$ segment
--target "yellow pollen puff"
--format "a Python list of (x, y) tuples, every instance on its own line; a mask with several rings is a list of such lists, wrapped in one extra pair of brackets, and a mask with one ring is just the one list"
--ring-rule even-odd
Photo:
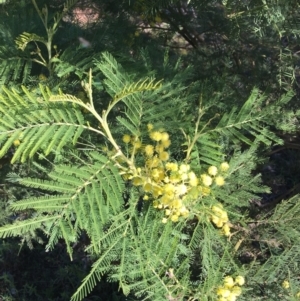
[(174, 172), (178, 170), (178, 165), (177, 163), (167, 162), (165, 166), (167, 170), (174, 171)]
[(171, 210), (167, 209), (165, 211), (165, 215), (168, 216), (171, 214)]
[(189, 171), (190, 167), (188, 164), (181, 164), (179, 170), (180, 173), (187, 173)]
[(156, 199), (154, 202), (153, 200), (153, 206), (154, 208), (158, 208), (159, 203)]
[(198, 180), (194, 172), (189, 172), (188, 174), (189, 182), (190, 186), (196, 187), (198, 184)]
[(131, 140), (131, 137), (130, 136), (126, 134), (127, 135), (124, 135), (122, 139), (124, 143), (128, 144)]
[(151, 131), (153, 128), (153, 124), (149, 123), (148, 125), (147, 123), (147, 127), (148, 131)]
[(154, 147), (151, 145), (146, 145), (144, 149), (145, 152), (148, 157), (152, 157), (154, 153)]
[(146, 163), (147, 167), (151, 168), (155, 168), (159, 166), (161, 164), (161, 160), (159, 159), (155, 156), (150, 159), (146, 161), (148, 162)]
[(168, 219), (167, 221), (167, 218), (163, 218), (162, 221), (162, 223), (165, 223), (163, 224), (167, 223)]
[(47, 79), (47, 78), (44, 74), (40, 74), (39, 76), (39, 80), (42, 81), (48, 80)]
[(176, 199), (172, 202), (172, 206), (176, 209), (181, 208), (182, 207), (182, 203), (181, 199)]
[(231, 290), (231, 294), (235, 295), (236, 296), (240, 296), (242, 292), (242, 289), (238, 286), (234, 286)]
[(159, 144), (157, 146), (156, 144), (155, 151), (158, 153), (160, 153), (164, 151), (164, 149), (163, 145)]
[(209, 194), (211, 190), (209, 189), (211, 188), (206, 187), (200, 187), (200, 190), (204, 196), (210, 195)]
[(180, 178), (183, 182), (184, 181), (188, 179), (188, 174), (187, 173), (184, 173), (180, 174)]
[(19, 141), (21, 140), (16, 139), (18, 140), (13, 141), (13, 144), (15, 147), (19, 146), (21, 142)]
[(236, 301), (237, 298), (236, 295), (235, 295), (231, 293), (226, 299), (226, 301)]
[(218, 287), (217, 294), (217, 295), (222, 297), (227, 298), (230, 294), (230, 290), (226, 289), (227, 288), (220, 287), (219, 289)]
[(237, 276), (235, 279), (235, 283), (239, 285), (240, 286), (244, 285), (245, 281), (245, 278), (242, 276)]
[(133, 146), (137, 149), (141, 148), (142, 144), (140, 140), (139, 139), (133, 142)]
[(187, 193), (187, 186), (183, 184), (179, 185), (176, 187), (176, 193), (179, 195), (183, 195)]
[(154, 180), (158, 181), (162, 181), (165, 177), (164, 170), (162, 169), (153, 169), (152, 172), (152, 176)]
[(162, 134), (160, 132), (156, 131), (155, 132), (151, 132), (150, 134), (150, 138), (155, 141), (160, 141), (162, 137)]
[(169, 140), (164, 140), (166, 141), (162, 141), (161, 144), (162, 144), (164, 148), (168, 148), (171, 144), (171, 141)]
[(193, 187), (196, 187), (197, 186), (199, 182), (197, 178), (193, 178), (195, 179), (190, 179), (189, 181), (189, 185)]
[(201, 177), (202, 181), (204, 186), (210, 186), (212, 183), (212, 179), (209, 175), (205, 174), (202, 174)]
[(163, 132), (162, 134), (161, 132), (161, 140), (162, 142), (170, 140), (169, 139), (169, 134), (167, 132)]
[(208, 174), (212, 176), (215, 176), (218, 172), (218, 171), (217, 167), (213, 166), (210, 166), (208, 169)]
[(163, 161), (167, 161), (169, 159), (169, 155), (168, 152), (161, 152), (159, 155), (159, 159)]
[(171, 218), (172, 223), (173, 222), (177, 222), (179, 217), (177, 216), (179, 215), (172, 215)]
[(223, 205), (220, 204), (212, 206), (212, 211), (216, 213), (220, 213), (224, 210), (220, 207)]
[(225, 277), (223, 283), (224, 281), (224, 286), (227, 288), (231, 288), (233, 287), (235, 283), (233, 278), (231, 276), (227, 276)]
[(148, 183), (144, 184), (143, 188), (145, 192), (151, 192), (153, 189), (153, 187), (151, 183)]
[(139, 186), (143, 184), (142, 178), (138, 177), (134, 177), (132, 181), (133, 185), (135, 186)]
[(213, 221), (218, 228), (222, 228), (224, 224), (223, 220), (219, 219), (220, 218), (215, 218)]
[(181, 181), (180, 175), (176, 174), (171, 174), (169, 180), (170, 178), (170, 182), (175, 183), (177, 183)]
[(289, 282), (286, 280), (284, 282), (283, 280), (282, 286), (284, 289), (288, 289), (290, 286)]
[(229, 168), (229, 164), (227, 162), (223, 162), (222, 164), (221, 162), (220, 169), (221, 171), (226, 172)]
[(175, 190), (175, 186), (173, 184), (169, 183), (163, 186), (165, 187), (163, 189), (165, 193), (173, 193)]
[(143, 200), (147, 201), (148, 199), (149, 201), (149, 196), (148, 195), (144, 195)]
[(215, 179), (215, 181), (216, 185), (221, 186), (223, 186), (225, 183), (225, 181), (223, 177), (221, 176), (217, 176)]

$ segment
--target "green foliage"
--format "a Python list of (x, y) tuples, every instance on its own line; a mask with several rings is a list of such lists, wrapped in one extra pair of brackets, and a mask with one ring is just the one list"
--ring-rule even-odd
[[(299, 36), (299, 11), (289, 14), (297, 5), (296, 1), (271, 1), (263, 4), (259, 1), (224, 1), (218, 4), (213, 1), (152, 1), (116, 2), (113, 7), (107, 2), (95, 1), (94, 9), (101, 12), (94, 24), (76, 24), (68, 13), (89, 5), (70, 0), (63, 4), (44, 5), (43, 1), (32, 0), (20, 3), (26, 8), (18, 29), (9, 14), (16, 16), (21, 6), (9, 2), (1, 14), (6, 22), (0, 26), (0, 160), (7, 165), (1, 172), (9, 191), (0, 205), (8, 212), (1, 217), (0, 237), (6, 240), (16, 236), (33, 249), (37, 242), (44, 244), (47, 252), (53, 252), (63, 244), (71, 260), (81, 257), (89, 258), (89, 271), (80, 284), (74, 280), (71, 300), (80, 301), (106, 283), (116, 283), (124, 296), (114, 295), (117, 300), (132, 298), (136, 300), (222, 300), (222, 285), (224, 276), (246, 276), (246, 286), (238, 300), (278, 299), (279, 293), (286, 300), (295, 300), (300, 287), (297, 275), (299, 262), (298, 195), (277, 203), (274, 209), (255, 211), (250, 205), (272, 190), (262, 182), (258, 167), (266, 162), (266, 151), (285, 142), (284, 134), (298, 129), (297, 43)], [(176, 192), (168, 205), (164, 200), (168, 182), (173, 185)], [(0, 280), (11, 289), (15, 283), (1, 270)], [(157, 136), (164, 134), (169, 145), (160, 151), (161, 143)], [(179, 172), (173, 173), (165, 167), (168, 162), (179, 167)], [(280, 286), (285, 279), (291, 284), (289, 292)], [(146, 152), (146, 145), (155, 148), (154, 158)], [(229, 161), (229, 171), (221, 171), (223, 161)], [(217, 175), (209, 171), (209, 165), (218, 169)], [(60, 300), (70, 299), (70, 289)], [(86, 39), (86, 46), (79, 46), (79, 40)], [(28, 285), (28, 290), (37, 296), (35, 289)], [(214, 184), (205, 184), (206, 175)], [(189, 173), (182, 172), (183, 168), (190, 168)], [(191, 185), (193, 174), (198, 177)], [(146, 189), (147, 184), (152, 185), (150, 191)], [(48, 299), (55, 298), (50, 291)], [(173, 206), (175, 201), (184, 205)], [(223, 222), (216, 212), (221, 212)], [(32, 16), (32, 24), (27, 20)]]

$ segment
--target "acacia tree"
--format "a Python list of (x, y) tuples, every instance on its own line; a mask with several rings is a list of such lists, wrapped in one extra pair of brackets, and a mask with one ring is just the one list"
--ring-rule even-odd
[[(34, 0), (22, 2), (24, 14), (20, 15), (18, 26), (13, 16), (20, 14), (20, 4), (6, 2), (2, 16), (8, 20), (1, 27), (0, 156), (8, 159), (14, 165), (6, 180), (22, 186), (27, 196), (18, 195), (17, 199), (10, 199), (10, 209), (17, 213), (17, 220), (0, 227), (0, 237), (19, 237), (31, 245), (34, 240), (43, 240), (47, 251), (54, 250), (62, 240), (72, 261), (75, 247), (84, 240), (85, 251), (92, 263), (89, 272), (73, 295), (71, 300), (83, 300), (103, 278), (117, 283), (125, 296), (131, 296), (136, 300), (259, 300), (262, 293), (269, 301), (284, 293), (287, 301), (296, 298), (300, 289), (297, 278), (298, 238), (298, 196), (278, 204), (274, 210), (252, 215), (250, 201), (269, 191), (255, 172), (257, 165), (264, 159), (263, 151), (283, 142), (278, 133), (296, 131), (298, 114), (296, 70), (294, 66), (298, 33), (298, 5), (296, 1), (273, 2), (207, 1), (137, 1), (133, 2), (115, 1), (112, 5), (101, 1), (76, 3), (78, 1), (56, 2), (50, 5)], [(99, 18), (90, 24), (73, 24), (72, 14), (92, 6)], [(260, 245), (260, 249), (253, 247), (253, 240)], [(261, 293), (261, 282), (266, 285)]]

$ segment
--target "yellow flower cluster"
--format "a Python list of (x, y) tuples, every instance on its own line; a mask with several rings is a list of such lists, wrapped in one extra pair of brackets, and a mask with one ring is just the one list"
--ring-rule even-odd
[(284, 282), (283, 280), (282, 286), (283, 288), (288, 289), (290, 286), (289, 282), (286, 280)]
[[(210, 187), (214, 181), (219, 186), (224, 185), (224, 179), (221, 175), (217, 176), (218, 172), (217, 167), (211, 166), (208, 170), (207, 174), (203, 174), (199, 177), (192, 171), (189, 164), (182, 163), (170, 162), (168, 149), (171, 144), (168, 133), (162, 130), (155, 131), (152, 124), (148, 124), (149, 137), (153, 142), (153, 144), (148, 144), (143, 146), (138, 137), (133, 138), (129, 135), (124, 135), (122, 140), (126, 144), (132, 143), (135, 149), (139, 149), (143, 154), (145, 161), (144, 166), (137, 168), (135, 173), (130, 172), (124, 175), (124, 179), (130, 179), (134, 186), (141, 186), (145, 194), (143, 198), (145, 200), (152, 199), (154, 208), (164, 210), (165, 216), (162, 220), (163, 224), (170, 220), (173, 222), (177, 222), (180, 216), (185, 217), (189, 216), (189, 211), (186, 205), (186, 199), (196, 199), (200, 196), (204, 196), (210, 194)], [(230, 166), (225, 162), (220, 165), (220, 171), (226, 171)], [(224, 231), (227, 233), (225, 225)]]
[[(288, 280), (284, 280), (281, 285), (284, 289), (288, 290), (290, 288), (290, 284)], [(298, 299), (296, 300), (300, 299), (300, 292), (299, 292), (295, 294), (295, 297)]]
[(21, 141), (18, 139), (16, 140), (14, 140), (13, 143), (14, 146), (17, 147), (20, 145)]
[(230, 276), (226, 276), (223, 281), (223, 285), (217, 288), (217, 294), (218, 298), (217, 301), (236, 301), (237, 297), (241, 295), (242, 291), (241, 286), (245, 284), (245, 280), (243, 276), (237, 276), (234, 281), (234, 279)]
[(211, 209), (213, 213), (210, 218), (213, 223), (219, 228), (222, 228), (223, 233), (225, 236), (229, 236), (230, 234), (230, 228), (228, 224), (228, 220), (229, 221), (227, 213), (223, 208), (221, 204), (217, 204), (219, 205), (212, 206), (212, 208)]
[(224, 177), (221, 175), (219, 175), (219, 171), (220, 170), (221, 172), (225, 172), (229, 169), (229, 165), (227, 162), (223, 162), (220, 166), (219, 170), (217, 170), (219, 169), (215, 166), (210, 166), (208, 169), (208, 174), (202, 174), (201, 177), (202, 181), (205, 186), (210, 186), (213, 182), (214, 181), (216, 185), (221, 186), (223, 186), (225, 183)]
[(40, 81), (46, 81), (47, 79), (47, 77), (43, 74), (39, 74), (39, 77), (38, 77)]

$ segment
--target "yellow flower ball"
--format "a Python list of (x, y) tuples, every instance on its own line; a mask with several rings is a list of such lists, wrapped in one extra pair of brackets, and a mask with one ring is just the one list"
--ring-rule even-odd
[(222, 176), (218, 176), (215, 178), (215, 182), (217, 186), (223, 186), (225, 183), (225, 181), (223, 177)]
[(283, 280), (282, 286), (284, 289), (288, 289), (290, 286), (289, 282), (286, 280), (284, 282)]
[(149, 201), (149, 196), (148, 195), (144, 195), (143, 200), (147, 201), (148, 199)]
[(183, 184), (181, 184), (176, 187), (176, 191), (177, 195), (183, 195), (187, 193), (187, 186)]
[(242, 276), (237, 276), (235, 279), (235, 283), (239, 285), (240, 286), (244, 285), (245, 281), (245, 278)]
[(231, 293), (227, 298), (226, 300), (229, 301), (236, 301), (237, 297), (237, 296)]
[(181, 164), (179, 168), (179, 172), (182, 173), (187, 173), (189, 171), (190, 167), (188, 164)]
[(155, 151), (158, 153), (160, 153), (164, 151), (164, 149), (163, 145), (159, 144), (157, 144), (155, 148)]
[(19, 141), (21, 140), (16, 139), (18, 140), (13, 141), (13, 144), (15, 147), (19, 146), (21, 142)]
[(218, 172), (218, 170), (216, 166), (210, 166), (208, 169), (208, 174), (212, 176), (215, 176)]
[(227, 298), (230, 294), (230, 290), (227, 289), (223, 287), (219, 287), (217, 290), (217, 295), (222, 297)]
[(172, 171), (174, 172), (178, 170), (178, 165), (177, 163), (167, 162), (165, 166), (167, 170)]
[(140, 140), (138, 138), (137, 140), (133, 142), (133, 147), (134, 145), (135, 149), (137, 149), (141, 148), (142, 144)]
[(168, 152), (161, 152), (159, 155), (159, 159), (163, 161), (167, 161), (169, 159), (169, 155)]
[(153, 187), (151, 183), (145, 183), (143, 187), (144, 191), (147, 192), (151, 192), (153, 189)]
[(164, 132), (160, 134), (162, 135), (161, 142), (162, 140), (162, 142), (170, 140), (169, 139), (169, 134), (166, 132)]
[(172, 223), (173, 222), (177, 222), (179, 217), (177, 216), (179, 215), (172, 215), (171, 218)]
[(131, 140), (131, 139), (130, 135), (125, 134), (122, 139), (124, 143), (128, 144)]
[(158, 167), (161, 163), (161, 159), (160, 161), (156, 156), (152, 157), (151, 159), (147, 160), (147, 163), (146, 164), (148, 168), (154, 168)]
[(221, 171), (226, 172), (229, 168), (229, 164), (227, 162), (223, 162), (222, 164), (221, 162), (220, 169)]
[(242, 289), (238, 286), (234, 286), (231, 290), (231, 294), (235, 295), (236, 296), (240, 296), (242, 292)]
[(202, 174), (201, 177), (203, 184), (203, 185), (208, 187), (209, 186), (212, 184), (212, 179), (209, 175), (205, 174)]
[(154, 208), (158, 208), (159, 204), (160, 203), (156, 200), (154, 201), (153, 202), (153, 206)]
[(224, 281), (224, 286), (227, 288), (231, 288), (233, 287), (235, 283), (233, 278), (231, 276), (227, 276), (225, 277), (223, 283)]
[(180, 199), (175, 199), (174, 201), (173, 199), (172, 206), (173, 208), (178, 209), (182, 207), (182, 200)]
[(143, 184), (142, 178), (138, 177), (134, 177), (132, 180), (132, 184), (135, 186), (139, 186)]
[(163, 224), (167, 223), (168, 219), (167, 218), (163, 218), (162, 221), (162, 223), (165, 223)]
[(206, 196), (209, 195), (211, 190), (209, 189), (211, 188), (205, 187), (199, 187), (199, 189), (202, 193), (205, 197)]
[(189, 179), (189, 185), (193, 187), (196, 187), (197, 186), (199, 182), (197, 178), (192, 178), (194, 179)]
[[(225, 236), (230, 236), (230, 228), (228, 224), (225, 224), (222, 228), (223, 232)], [(234, 283), (233, 284), (234, 286)]]
[(148, 131), (151, 131), (153, 128), (153, 124), (149, 123), (148, 125), (147, 123), (147, 127)]
[(162, 134), (160, 132), (156, 131), (150, 133), (150, 138), (153, 140), (158, 142), (159, 141), (162, 139)]
[(163, 189), (165, 193), (169, 194), (173, 194), (175, 190), (175, 186), (173, 184), (169, 183), (165, 185), (164, 185)]
[(39, 76), (39, 80), (42, 81), (48, 80), (47, 79), (47, 78), (44, 74), (40, 74)]
[(171, 141), (169, 140), (164, 140), (166, 141), (162, 141), (161, 143), (164, 148), (168, 148), (171, 144)]
[(171, 174), (169, 178), (170, 180), (170, 182), (175, 183), (177, 183), (181, 181), (181, 178), (179, 174)]

